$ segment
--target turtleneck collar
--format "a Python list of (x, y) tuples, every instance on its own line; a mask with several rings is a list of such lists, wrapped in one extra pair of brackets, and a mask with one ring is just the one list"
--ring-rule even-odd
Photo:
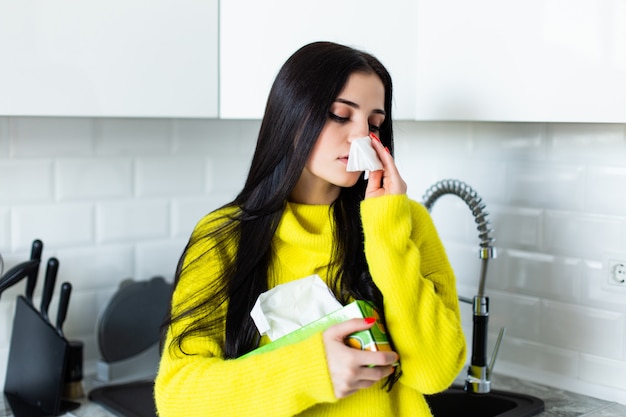
[(333, 248), (333, 225), (334, 221), (331, 206), (327, 205), (310, 205), (288, 202), (274, 237), (273, 243), (275, 254), (283, 268), (287, 267), (294, 275), (292, 279), (302, 278), (311, 274), (320, 268), (326, 268), (330, 261)]

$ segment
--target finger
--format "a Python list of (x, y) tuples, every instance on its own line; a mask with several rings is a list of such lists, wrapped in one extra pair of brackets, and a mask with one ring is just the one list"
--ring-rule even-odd
[(383, 170), (378, 170), (376, 171), (370, 171), (365, 193), (370, 194), (380, 189), (382, 185), (382, 183), (384, 172)]
[(393, 373), (393, 367), (389, 366), (384, 367), (361, 367), (353, 376), (353, 378), (348, 381), (339, 389), (344, 395), (348, 395), (361, 389), (368, 388), (377, 382)]
[(378, 158), (379, 158), (383, 165), (383, 169), (386, 170), (390, 169), (391, 167), (395, 167), (395, 162), (388, 148), (385, 147), (379, 139), (375, 136), (371, 136), (372, 138), (372, 145), (377, 154)]
[[(385, 194), (402, 194), (406, 193), (406, 185), (399, 172), (396, 164), (388, 149), (374, 136), (372, 136), (372, 145), (383, 165), (382, 178), (382, 183), (381, 187), (385, 189)], [(371, 189), (369, 189), (371, 195), (371, 193), (378, 190), (373, 185)], [(366, 188), (366, 193), (369, 191)]]
[(336, 396), (339, 398), (345, 397), (350, 395), (362, 389), (365, 389), (370, 387), (383, 378), (389, 375), (384, 371), (378, 373), (375, 369), (374, 372), (369, 372), (369, 375), (364, 375), (364, 377), (360, 379), (355, 380), (343, 387), (339, 390), (341, 394)]
[(350, 373), (348, 377), (335, 380), (333, 382), (337, 398), (341, 398), (349, 395), (361, 389), (370, 387), (371, 386), (380, 380), (392, 374), (394, 370), (390, 365), (385, 367), (359, 367)]
[(361, 370), (358, 376), (360, 381), (370, 381), (375, 382), (390, 375), (394, 372), (394, 368), (391, 366), (378, 366), (376, 367), (366, 367)]
[(335, 325), (329, 327), (325, 332), (331, 339), (342, 341), (346, 338), (353, 333), (364, 330), (370, 329), (373, 325), (375, 323), (375, 319), (371, 318), (366, 318), (364, 319), (351, 319)]
[(398, 362), (398, 355), (396, 352), (386, 351), (363, 351), (358, 357), (356, 361), (364, 366), (372, 368), (392, 366)]
[(372, 139), (372, 146), (376, 152), (376, 154), (382, 163), (384, 172), (386, 177), (400, 177), (400, 173), (396, 164), (396, 162), (391, 155), (391, 153), (388, 148), (387, 149), (378, 138), (374, 137)]

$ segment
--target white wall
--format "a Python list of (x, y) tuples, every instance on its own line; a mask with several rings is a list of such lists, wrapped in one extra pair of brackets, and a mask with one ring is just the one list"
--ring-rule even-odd
[[(501, 325), (508, 329), (495, 370), (626, 404), (626, 288), (609, 284), (607, 266), (610, 259), (626, 261), (626, 125), (614, 124), (450, 123), (402, 122), (397, 124), (397, 161), (409, 186), (409, 194), (418, 201), (430, 185), (443, 178), (457, 178), (470, 184), (483, 198), (492, 217), (499, 257), (490, 264), (487, 289), (491, 298), (491, 343)], [(123, 278), (145, 279), (160, 274), (171, 280), (176, 261), (195, 222), (205, 213), (234, 197), (246, 176), (259, 121), (0, 117), (0, 249), (8, 268), (28, 258), (32, 240), (39, 237), (44, 243), (44, 260), (55, 255), (60, 261), (58, 282), (69, 281), (75, 286), (65, 327), (68, 337), (85, 341), (88, 370), (98, 356), (95, 334), (97, 316)], [(436, 203), (432, 212), (458, 276), (460, 294), (471, 297), (475, 291), (479, 272), (477, 232), (472, 217), (461, 200), (448, 195)], [(15, 297), (25, 289), (23, 283), (4, 293), (0, 301), (0, 382), (6, 367)], [(471, 336), (471, 307), (462, 304), (465, 327)], [(56, 296), (50, 308), (55, 317)]]

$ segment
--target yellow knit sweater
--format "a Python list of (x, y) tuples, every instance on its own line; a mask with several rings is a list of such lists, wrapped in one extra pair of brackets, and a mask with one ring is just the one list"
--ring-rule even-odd
[[(168, 345), (173, 335), (181, 332), (186, 325), (184, 321), (176, 323), (169, 330), (155, 385), (155, 398), (160, 417), (251, 416), (330, 416), (353, 417), (382, 416), (431, 416), (423, 395), (438, 392), (448, 387), (460, 371), (465, 359), (465, 339), (462, 333), (454, 275), (430, 217), (424, 207), (401, 194), (364, 200), (361, 204), (366, 256), (372, 277), (384, 296), (386, 324), (400, 358), (402, 375), (390, 392), (381, 388), (382, 382), (340, 400), (335, 398), (326, 360), (321, 333), (299, 343), (262, 354), (234, 360), (223, 360), (223, 333), (198, 336), (185, 342), (183, 349), (196, 355), (186, 355)], [(328, 206), (312, 206), (289, 203), (273, 240), (275, 259), (270, 275), (270, 287), (317, 273), (325, 280), (332, 246), (332, 222)], [(189, 269), (181, 276), (173, 297), (173, 306), (186, 300), (208, 284), (210, 273), (220, 269), (219, 256)], [(207, 249), (197, 242), (189, 251), (185, 264)], [(199, 233), (215, 215), (211, 214), (200, 221), (193, 234)]]

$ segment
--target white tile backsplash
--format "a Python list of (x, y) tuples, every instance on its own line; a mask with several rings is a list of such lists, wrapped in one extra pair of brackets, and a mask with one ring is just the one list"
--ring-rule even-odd
[(552, 124), (548, 125), (549, 139), (549, 158), (553, 160), (601, 164), (620, 165), (626, 164), (626, 143), (625, 126), (621, 124), (565, 124)]
[(14, 204), (17, 202), (46, 202), (51, 200), (54, 196), (54, 191), (53, 160), (40, 158), (21, 161), (11, 160), (0, 160), (0, 199), (0, 203)]
[(11, 232), (10, 219), (11, 221), (10, 209), (8, 206), (4, 206), (0, 204), (0, 248), (4, 248), (0, 252), (1, 253), (5, 253), (8, 248), (10, 248)]
[(621, 244), (622, 238), (621, 233), (622, 219), (615, 216), (605, 216), (567, 212), (548, 211), (545, 216), (544, 249), (551, 253), (568, 254), (594, 259), (601, 259), (604, 251), (618, 251), (623, 248)]
[(542, 342), (540, 338), (541, 334), (541, 322), (546, 319), (542, 316), (541, 305), (541, 298), (527, 296), (510, 293), (498, 292), (493, 291), (490, 295), (490, 313), (489, 322), (493, 331), (502, 327), (506, 327), (508, 336), (536, 342)]
[[(485, 202), (492, 222), (498, 257), (488, 263), (487, 288), (491, 303), (489, 346), (493, 346), (499, 327), (508, 328), (495, 370), (571, 389), (590, 389), (595, 396), (626, 399), (626, 288), (608, 283), (608, 259), (626, 260), (626, 124), (603, 124), (427, 122), (400, 122), (396, 124), (396, 163), (408, 184), (410, 196), (419, 201), (428, 187), (440, 179), (457, 178), (471, 186)], [(57, 256), (60, 261), (58, 282), (69, 281), (74, 287), (66, 328), (68, 336), (85, 341), (86, 364), (99, 358), (95, 333), (97, 317), (125, 278), (146, 279), (159, 275), (171, 279), (177, 260), (194, 226), (202, 216), (235, 197), (245, 180), (261, 122), (247, 120), (0, 117), (0, 249), (9, 267), (27, 258), (33, 238), (44, 240), (44, 257)], [(451, 195), (437, 201), (432, 214), (456, 273), (460, 295), (473, 297), (480, 272), (477, 227), (465, 203)], [(25, 289), (22, 283), (4, 293), (0, 302), (0, 373), (5, 370), (15, 297)], [(461, 310), (466, 339), (471, 340), (471, 306), (462, 303)], [(40, 298), (40, 285), (34, 296)]]
[(9, 136), (11, 143), (10, 153), (14, 158), (45, 157), (90, 156), (94, 154), (94, 119), (80, 118), (28, 117), (30, 118), (13, 118), (7, 119), (9, 124)]
[(586, 194), (587, 210), (591, 212), (622, 216), (626, 213), (626, 198), (622, 195), (626, 189), (626, 162), (623, 166), (596, 166), (588, 168), (588, 173), (586, 185)]
[(199, 198), (179, 198), (172, 202), (172, 236), (179, 238), (188, 239), (194, 227), (200, 219), (213, 210), (219, 207), (223, 204), (228, 201), (225, 196), (221, 199), (210, 196)]
[(9, 157), (10, 146), (9, 135), (9, 118), (0, 118), (0, 158), (4, 159)]
[[(85, 247), (57, 250), (56, 255), (60, 262), (58, 282), (62, 280), (74, 283), (79, 291), (94, 291), (116, 287), (123, 279), (134, 277), (135, 259), (135, 248), (133, 244), (114, 244), (97, 246), (91, 245)], [(36, 292), (40, 290), (40, 285)]]
[(579, 374), (579, 354), (573, 350), (562, 349), (547, 345), (513, 337), (506, 337), (503, 341), (500, 351), (500, 360), (515, 363), (521, 363), (532, 370), (539, 370), (554, 373), (566, 378), (577, 378)]
[(570, 164), (527, 161), (528, 162), (513, 162), (508, 165), (507, 176), (507, 193), (508, 201), (514, 205), (537, 207), (561, 210), (580, 211), (584, 209), (585, 175), (585, 166), (581, 164)]
[(626, 390), (626, 364), (622, 361), (608, 359), (603, 357), (584, 354), (580, 354), (580, 379), (603, 386), (615, 387), (622, 390)]
[[(459, 295), (471, 298), (475, 295), (476, 288), (478, 288), (481, 269), (480, 262), (477, 262), (479, 253), (476, 245), (453, 243), (449, 243), (446, 247), (448, 256), (455, 261), (454, 266), (456, 281)], [(493, 261), (490, 267), (489, 265), (488, 276), (494, 276), (494, 265)]]
[(76, 158), (72, 159), (62, 158), (56, 161), (57, 198), (61, 201), (84, 200), (96, 200), (122, 198), (130, 198), (133, 194), (133, 161), (129, 158)]
[(138, 158), (136, 164), (136, 189), (138, 197), (145, 197), (167, 195), (201, 195), (206, 188), (206, 174), (207, 166), (206, 159), (201, 155), (197, 157), (181, 157), (165, 156)]
[(507, 250), (506, 269), (504, 279), (508, 281), (508, 290), (517, 293), (540, 297), (546, 299), (557, 300), (572, 303), (580, 302), (583, 261), (576, 258), (566, 258), (542, 253)]
[(41, 239), (45, 245), (51, 248), (68, 247), (78, 247), (94, 242), (94, 207), (92, 203), (47, 204), (23, 205), (15, 206), (12, 210), (12, 249), (17, 251), (22, 250), (30, 250), (33, 239)]
[(611, 359), (622, 359), (623, 353), (624, 331), (624, 314), (598, 309), (588, 308), (575, 305), (551, 301), (542, 300), (541, 311), (542, 315), (540, 341), (550, 345), (587, 353), (594, 353)]
[(259, 121), (253, 120), (211, 120), (188, 119), (184, 120), (177, 120), (175, 126), (175, 153), (196, 155), (200, 154), (209, 155), (214, 154), (235, 156), (240, 155), (251, 156), (256, 144), (256, 138), (260, 125)]
[(626, 313), (626, 286), (619, 286), (609, 283), (609, 274), (608, 269), (604, 265), (608, 264), (609, 259), (626, 260), (626, 252), (619, 254), (612, 254), (608, 256), (602, 261), (584, 261), (584, 268), (582, 298), (582, 303), (591, 307), (600, 308)]
[[(236, 194), (243, 187), (248, 171), (248, 166), (252, 158), (244, 158), (232, 156), (223, 158), (217, 154), (213, 154), (208, 164), (207, 181), (207, 192), (233, 192), (233, 196), (230, 200), (234, 198)], [(244, 165), (247, 168), (241, 169)]]
[(104, 202), (97, 204), (96, 231), (98, 243), (106, 244), (153, 239), (163, 239), (168, 237), (170, 228), (169, 222), (170, 218), (170, 211), (169, 202), (164, 199), (157, 200), (132, 200), (117, 202)]
[(173, 147), (173, 121), (166, 119), (132, 119), (110, 118), (110, 119), (96, 119), (96, 146), (98, 155), (162, 155), (170, 153)]
[[(11, 336), (11, 330), (12, 326), (8, 325), (5, 320), (1, 320), (0, 323), (1, 324), (0, 331), (0, 346), (5, 347), (9, 345)], [(12, 317), (14, 312), (14, 303), (10, 303), (2, 302), (0, 305), (0, 317)], [(6, 363), (5, 356), (1, 357), (5, 360), (1, 361)]]
[(543, 220), (543, 211), (535, 208), (516, 207), (490, 206), (488, 211), (492, 214), (493, 228), (498, 231), (494, 236), (498, 239), (498, 245), (522, 249), (535, 249), (541, 247), (541, 235)]
[(508, 161), (523, 160), (543, 160), (546, 156), (546, 143), (543, 139), (545, 134), (545, 128), (543, 124), (525, 123), (512, 124), (510, 123), (476, 123), (474, 126), (474, 133), (473, 148), (476, 155), (482, 158), (487, 158), (499, 160), (504, 159)]
[[(71, 296), (70, 304), (68, 308), (67, 317), (62, 328), (67, 335), (78, 335), (89, 334), (95, 329), (100, 309), (104, 306), (98, 302), (98, 293), (92, 290), (76, 291), (73, 288)], [(49, 310), (51, 319), (56, 322), (58, 306), (58, 292), (52, 299)], [(74, 287), (79, 284), (73, 284)]]
[(156, 276), (160, 276), (172, 283), (178, 260), (187, 242), (187, 239), (180, 238), (178, 239), (170, 239), (152, 242), (141, 243), (137, 245), (136, 252), (136, 268), (133, 276), (138, 277), (138, 279), (148, 279)]

